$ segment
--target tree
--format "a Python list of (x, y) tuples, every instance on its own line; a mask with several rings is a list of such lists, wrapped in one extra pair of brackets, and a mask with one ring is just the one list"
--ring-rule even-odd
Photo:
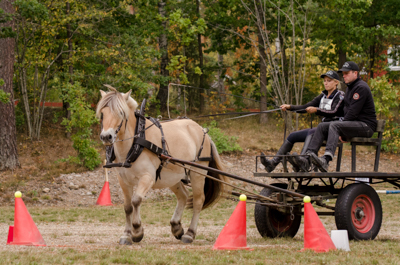
[(159, 15), (162, 19), (162, 31), (159, 37), (159, 46), (161, 53), (160, 69), (160, 73), (164, 80), (160, 84), (159, 91), (157, 97), (160, 103), (160, 109), (164, 112), (167, 108), (168, 86), (165, 81), (169, 76), (169, 71), (167, 67), (169, 62), (168, 55), (168, 51), (167, 28), (167, 21), (166, 16), (167, 18), (166, 9), (166, 1), (161, 0), (158, 4)]
[[(268, 73), (271, 79), (271, 86), (275, 96), (275, 104), (279, 105), (293, 102), (299, 106), (302, 102), (303, 94), (306, 77), (306, 55), (313, 18), (310, 12), (312, 6), (312, 2), (300, 2), (292, 0), (278, 2), (278, 3), (268, 0), (260, 0), (250, 4), (242, 0), (242, 4), (246, 8), (255, 27), (258, 28), (259, 36), (258, 40), (250, 35), (240, 35), (255, 47), (261, 59), (267, 65)], [(287, 127), (290, 131), (292, 130), (291, 115), (289, 111), (286, 121)]]
[[(0, 170), (9, 169), (14, 169), (20, 165), (18, 158), (16, 137), (15, 114), (13, 86), (14, 64), (14, 55), (15, 41), (12, 37), (12, 30), (14, 26), (13, 20), (9, 19), (0, 18), (0, 27), (2, 35), (0, 39), (0, 75), (4, 80), (4, 84), (0, 86), (0, 88), (4, 90), (5, 93), (9, 93), (10, 97), (8, 103), (0, 103)], [(13, 1), (1, 0), (0, 3), (0, 10), (3, 10), (6, 15), (9, 15), (14, 13)]]
[[(315, 5), (312, 10), (315, 15), (315, 20), (313, 30), (311, 36), (313, 40), (319, 40), (318, 44), (320, 45), (318, 48), (321, 48), (321, 42), (324, 49), (320, 54), (319, 58), (321, 63), (332, 68), (339, 68), (346, 62), (348, 57), (361, 52), (362, 50), (360, 43), (366, 40), (361, 38), (363, 23), (362, 19), (363, 15), (371, 16), (372, 14), (367, 12), (372, 3), (372, 0), (349, 1), (335, 0), (331, 1), (317, 0)], [(371, 37), (363, 36), (369, 38)]]

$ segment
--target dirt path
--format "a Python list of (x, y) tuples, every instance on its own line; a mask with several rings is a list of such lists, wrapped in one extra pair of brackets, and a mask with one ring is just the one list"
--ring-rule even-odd
[[(90, 171), (77, 174), (73, 173), (58, 176), (51, 182), (28, 181), (25, 185), (17, 188), (24, 194), (24, 201), (27, 205), (42, 206), (90, 206), (95, 204), (105, 181), (105, 172), (103, 168), (99, 168), (94, 171)], [(259, 154), (253, 151), (244, 151), (243, 155), (222, 155), (222, 159), (226, 167), (226, 171), (240, 176), (252, 179), (255, 168), (255, 156)], [(400, 157), (396, 155), (381, 154), (380, 165), (379, 171), (384, 172), (400, 172)], [(113, 204), (123, 204), (123, 199), (122, 192), (117, 179), (116, 170), (113, 169), (109, 171), (109, 181), (112, 200)], [(373, 171), (373, 166), (375, 153), (368, 151), (357, 154), (357, 170), (362, 171)], [(0, 199), (0, 205), (13, 205), (14, 201), (13, 190), (7, 190)], [(350, 172), (351, 158), (350, 150), (345, 150), (342, 161), (342, 172)], [(167, 189), (148, 192), (147, 199), (161, 198), (173, 194)], [(239, 182), (234, 182), (245, 188), (260, 190), (258, 187)], [(256, 180), (267, 183), (277, 181), (266, 178), (259, 178)], [(330, 164), (330, 169), (334, 171), (336, 164), (336, 159)], [(278, 165), (277, 169), (273, 172), (283, 172), (282, 166)], [(263, 166), (259, 165), (259, 171), (264, 172)]]
[[(37, 193), (37, 200), (30, 197), (23, 198), (27, 205), (38, 206), (93, 206), (104, 183), (104, 170), (100, 168), (94, 171), (80, 174), (70, 174), (58, 176), (52, 183), (29, 182), (19, 189), (26, 195), (34, 189)], [(67, 248), (72, 248), (84, 251), (113, 248), (118, 247), (118, 241), (123, 231), (123, 225), (117, 225), (113, 223), (90, 223), (73, 222), (69, 223), (38, 223), (37, 226), (46, 242), (48, 247)], [(223, 226), (213, 225), (199, 226), (197, 235), (203, 235), (194, 244), (185, 245), (175, 239), (171, 234), (168, 224), (164, 226), (148, 224), (144, 224), (145, 234), (143, 241), (127, 248), (138, 249), (156, 245), (164, 249), (180, 249), (184, 248), (203, 249), (210, 249)], [(226, 171), (243, 177), (252, 178), (255, 167), (254, 159), (257, 154), (253, 152), (246, 152), (242, 155), (223, 155), (222, 158), (227, 167)], [(400, 240), (399, 224), (397, 219), (384, 218), (378, 238)], [(260, 241), (260, 235), (255, 227), (254, 218), (250, 216), (247, 220), (248, 246), (253, 247), (269, 247), (268, 241)], [(110, 170), (109, 175), (110, 187), (113, 203), (122, 210), (122, 194), (117, 181), (115, 170)], [(400, 172), (398, 156), (383, 154), (381, 158), (380, 171), (393, 172)], [(30, 248), (22, 246), (10, 246), (6, 245), (8, 229), (8, 224), (0, 222), (0, 251), (23, 251)], [(358, 155), (359, 170), (372, 170), (374, 154), (369, 152)], [(147, 196), (147, 200), (156, 199), (171, 195), (169, 190), (151, 191)], [(321, 217), (328, 232), (336, 227), (332, 217)], [(350, 171), (350, 153), (346, 149), (342, 167), (343, 171)], [(301, 226), (295, 238), (301, 241), (303, 236), (303, 227)], [(245, 188), (259, 190), (259, 188), (243, 183), (236, 183)], [(0, 205), (13, 205), (13, 200), (3, 201)], [(267, 182), (276, 182), (265, 178), (256, 180)], [(279, 166), (276, 171), (281, 171), (283, 167)], [(335, 166), (335, 160), (331, 165)]]

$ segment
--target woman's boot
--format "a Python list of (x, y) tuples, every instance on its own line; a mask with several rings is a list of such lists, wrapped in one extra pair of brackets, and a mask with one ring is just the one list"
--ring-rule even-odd
[[(294, 172), (298, 172), (301, 171), (301, 165), (300, 167), (297, 163), (297, 159), (294, 159), (294, 157), (298, 155), (297, 153), (293, 153), (293, 156), (289, 156), (287, 160), (292, 166)], [(308, 147), (310, 143), (313, 136), (313, 134), (309, 135), (308, 135), (305, 140), (304, 143), (301, 153), (301, 155), (304, 155), (307, 150)]]
[[(268, 172), (272, 172), (275, 168), (281, 161), (282, 159), (282, 157), (274, 157), (271, 159), (266, 159), (266, 157), (261, 157), (260, 159), (261, 163), (265, 166), (265, 168)], [(280, 148), (276, 154), (277, 155), (285, 155), (292, 150), (293, 146), (293, 144), (286, 140), (285, 141)], [(262, 152), (261, 155), (264, 156), (266, 155)]]

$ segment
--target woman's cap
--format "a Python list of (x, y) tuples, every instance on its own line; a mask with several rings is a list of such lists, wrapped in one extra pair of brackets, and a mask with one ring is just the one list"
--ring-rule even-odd
[(358, 66), (355, 62), (351, 61), (348, 61), (343, 64), (342, 68), (338, 70), (339, 73), (345, 71), (343, 72), (354, 71), (359, 71), (359, 67)]
[(326, 76), (332, 79), (334, 79), (340, 81), (340, 77), (339, 77), (338, 73), (332, 70), (330, 70), (324, 74), (323, 74), (319, 77), (324, 78)]

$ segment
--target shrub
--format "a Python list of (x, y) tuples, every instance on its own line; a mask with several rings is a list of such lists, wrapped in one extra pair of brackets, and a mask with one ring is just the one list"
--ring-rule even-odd
[[(63, 90), (63, 99), (70, 104), (69, 109), (71, 113), (71, 116), (69, 120), (64, 118), (61, 124), (66, 126), (66, 130), (71, 133), (74, 129), (74, 133), (71, 138), (73, 142), (73, 147), (78, 153), (78, 157), (81, 163), (86, 167), (91, 170), (98, 166), (101, 162), (100, 156), (98, 152), (94, 147), (95, 143), (91, 138), (92, 133), (91, 126), (96, 123), (95, 112), (91, 108), (85, 97), (85, 91), (77, 81), (73, 84), (67, 83)], [(67, 160), (73, 161), (71, 157)]]
[(400, 88), (392, 85), (385, 76), (374, 78), (369, 80), (371, 90), (373, 95), (376, 108), (377, 116), (381, 118), (385, 118), (387, 122), (384, 134), (383, 133), (382, 150), (389, 151), (395, 153), (399, 153), (400, 149), (400, 126), (395, 119), (398, 118), (398, 112), (400, 97)]
[(217, 123), (216, 121), (212, 121), (207, 125), (202, 126), (205, 127), (209, 129), (208, 133), (211, 138), (217, 147), (218, 153), (231, 152), (238, 151), (242, 151), (242, 149), (237, 142), (238, 137), (230, 136), (227, 135), (222, 132), (221, 129), (217, 128)]

